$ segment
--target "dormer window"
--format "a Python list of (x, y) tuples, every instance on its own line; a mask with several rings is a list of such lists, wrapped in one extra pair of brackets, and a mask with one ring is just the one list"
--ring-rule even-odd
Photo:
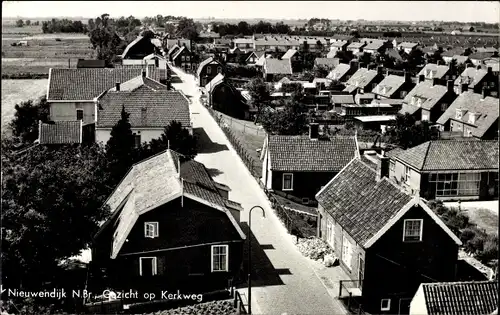
[(417, 105), (419, 107), (421, 107), (422, 103), (422, 99), (420, 98), (418, 98)]
[(414, 95), (411, 99), (411, 105), (415, 105), (416, 101), (416, 97), (415, 99)]
[(475, 124), (476, 118), (476, 114), (474, 113), (469, 113), (468, 123), (473, 124)]
[(462, 118), (462, 111), (461, 109), (457, 109), (455, 118), (461, 120)]
[(386, 94), (387, 92), (387, 87), (384, 87), (383, 90), (382, 94)]
[(355, 84), (356, 87), (360, 86), (359, 85), (359, 81), (356, 81)]

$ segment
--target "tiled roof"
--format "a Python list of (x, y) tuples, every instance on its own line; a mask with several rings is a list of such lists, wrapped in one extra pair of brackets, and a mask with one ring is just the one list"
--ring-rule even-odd
[(363, 42), (354, 42), (350, 44), (347, 48), (350, 49), (357, 49), (365, 46), (366, 44)]
[(419, 75), (423, 75), (427, 77), (430, 70), (432, 73), (432, 78), (442, 79), (447, 73), (449, 71), (449, 67), (445, 65), (440, 65), (429, 63), (425, 65), (425, 67), (417, 74)]
[(375, 70), (369, 70), (365, 68), (359, 68), (346, 83), (347, 86), (353, 86), (361, 88), (365, 87), (373, 81), (377, 75), (377, 71)]
[(482, 60), (494, 56), (494, 53), (490, 52), (475, 52), (477, 53), (473, 53), (468, 56), (470, 60)]
[(340, 63), (331, 71), (330, 72), (327, 76), (328, 79), (336, 80), (340, 80), (348, 73), (350, 69), (350, 65), (348, 64)]
[(315, 64), (319, 66), (322, 65), (328, 66), (329, 67), (333, 67), (337, 66), (340, 62), (338, 58), (316, 58), (315, 60)]
[(460, 47), (456, 48), (455, 48), (445, 51), (441, 54), (443, 58), (444, 57), (452, 57), (456, 55), (462, 55), (464, 52), (464, 48)]
[(332, 95), (331, 98), (333, 104), (355, 104), (354, 97), (353, 95)]
[[(93, 68), (65, 69), (51, 68), (49, 71), (49, 85), (47, 98), (49, 101), (54, 100), (82, 100), (91, 101), (105, 91), (115, 86), (115, 82), (124, 82), (129, 80), (142, 74), (143, 66), (124, 66), (113, 68)], [(162, 69), (157, 69), (153, 66), (148, 66), (148, 77), (158, 81), (162, 78)]]
[(436, 140), (426, 142), (415, 147), (398, 152), (393, 155), (394, 158), (420, 171), (457, 170), (493, 170), (498, 169), (498, 143), (495, 141), (463, 140), (458, 141), (454, 140)]
[(399, 113), (404, 115), (404, 114), (408, 113), (408, 114), (412, 115), (417, 112), (420, 108), (419, 107), (410, 105), (406, 103), (404, 103), (403, 102), (402, 107), (399, 111)]
[(96, 128), (108, 128), (112, 127), (120, 120), (122, 105), (129, 114), (129, 121), (132, 127), (162, 128), (168, 125), (171, 121), (175, 120), (181, 123), (183, 127), (190, 127), (189, 103), (185, 96), (179, 91), (172, 91), (164, 89), (154, 89), (146, 85), (143, 85), (135, 89), (127, 91), (109, 91), (100, 98), (99, 103), (99, 110), (97, 116)]
[(455, 80), (454, 84), (459, 85), (463, 83), (467, 83), (469, 88), (472, 88), (479, 82), (487, 75), (487, 70), (479, 69), (479, 70), (473, 67), (469, 67), (464, 70), (459, 77)]
[[(417, 84), (407, 95), (404, 100), (404, 103), (408, 105), (413, 106), (418, 108), (418, 99), (420, 99), (421, 103), (420, 107), (429, 110), (433, 108), (445, 95), (448, 92), (447, 87), (440, 85), (433, 85), (433, 83), (429, 81), (425, 81)], [(415, 101), (412, 105), (412, 100), (413, 96)]]
[(498, 281), (471, 281), (469, 282), (428, 283), (421, 284), (423, 292), (428, 315), (483, 315), (490, 314), (498, 309)]
[(388, 57), (389, 56), (393, 58), (397, 61), (402, 61), (403, 59), (397, 50), (393, 48), (390, 48), (385, 51), (385, 53)]
[(176, 43), (175, 45), (170, 48), (167, 54), (169, 57), (176, 53), (180, 48)]
[(59, 121), (51, 123), (40, 123), (39, 128), (39, 140), (40, 144), (74, 144), (82, 142), (82, 121), (78, 120), (79, 121)]
[(337, 53), (336, 51), (329, 51), (327, 54), (326, 58), (335, 58), (335, 57)]
[(177, 51), (176, 52), (173, 56), (172, 59), (173, 60), (177, 59), (178, 55), (179, 57), (181, 53), (185, 50), (189, 51), (188, 50), (184, 45), (183, 47), (182, 47)]
[[(179, 154), (171, 150), (167, 150), (133, 165), (105, 203), (110, 207), (111, 212), (120, 211), (120, 205), (123, 204), (118, 219), (118, 223), (113, 234), (112, 250), (111, 257), (115, 259), (139, 216), (168, 202), (184, 194), (192, 194), (226, 213), (236, 229), (244, 240), (245, 236), (225, 205), (225, 199), (217, 192), (210, 176), (203, 165), (194, 161), (186, 162), (179, 158)], [(179, 163), (180, 165), (180, 176), (185, 182), (179, 178)]]
[(332, 42), (330, 46), (333, 47), (342, 47), (346, 45), (347, 45), (347, 41), (345, 41), (341, 40), (341, 41)]
[(390, 75), (384, 78), (376, 87), (373, 91), (375, 93), (386, 97), (390, 97), (404, 84), (405, 80), (404, 76)]
[(399, 188), (386, 177), (379, 181), (376, 180), (376, 171), (356, 157), (320, 191), (316, 196), (317, 201), (347, 233), (358, 243), (363, 246), (378, 232), (407, 204), (412, 200), (412, 197)]
[(418, 45), (417, 43), (407, 42), (403, 42), (401, 43), (397, 46), (401, 46), (403, 48), (412, 48), (417, 46)]
[(291, 63), (289, 59), (285, 59), (281, 60), (277, 59), (266, 58), (264, 64), (264, 72), (267, 74), (292, 74), (292, 70)]
[(268, 145), (272, 170), (281, 171), (324, 171), (331, 172), (340, 171), (355, 155), (357, 149), (354, 137), (343, 137), (339, 136), (333, 137), (329, 140), (322, 139), (315, 141), (310, 140), (308, 136), (298, 136), (270, 135)]
[(381, 48), (385, 44), (382, 42), (377, 41), (369, 43), (364, 47), (364, 50), (377, 50)]
[(498, 123), (499, 112), (498, 99), (491, 97), (487, 97), (483, 99), (481, 94), (473, 93), (471, 90), (460, 94), (441, 116), (437, 121), (438, 124), (444, 125), (451, 118), (455, 119), (456, 115), (457, 109), (461, 109), (465, 111), (462, 115), (462, 121), (468, 123), (470, 114), (473, 113), (476, 115), (474, 124), (470, 124), (476, 126), (473, 131), (472, 135), (481, 138), (487, 130), (494, 124)]
[(282, 59), (289, 59), (295, 55), (298, 51), (294, 49), (289, 49), (282, 57)]

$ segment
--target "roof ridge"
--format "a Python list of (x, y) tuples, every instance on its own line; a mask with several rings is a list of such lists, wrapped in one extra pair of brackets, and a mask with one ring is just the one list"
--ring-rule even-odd
[(441, 282), (436, 282), (426, 283), (422, 283), (422, 285), (431, 286), (445, 285), (464, 284), (474, 284), (493, 283), (498, 283), (498, 281), (494, 280), (481, 280), (479, 281), (459, 281)]

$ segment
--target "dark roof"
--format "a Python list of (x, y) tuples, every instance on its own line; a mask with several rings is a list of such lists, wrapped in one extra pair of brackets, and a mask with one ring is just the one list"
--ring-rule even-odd
[(428, 315), (484, 315), (493, 313), (498, 307), (498, 281), (472, 281), (470, 282), (427, 283), (422, 284), (423, 292)]
[(495, 141), (463, 140), (435, 140), (429, 141), (412, 148), (395, 152), (391, 157), (404, 163), (419, 171), (470, 170), (498, 170), (498, 143)]
[(77, 63), (77, 68), (105, 68), (105, 61), (103, 60), (91, 60), (79, 59)]
[[(429, 110), (431, 109), (444, 97), (448, 90), (447, 87), (440, 85), (433, 85), (433, 83), (429, 81), (425, 81), (417, 84), (407, 95), (404, 100), (405, 104), (410, 106), (417, 107), (418, 111), (418, 99), (420, 99), (421, 103), (420, 107)], [(413, 99), (414, 102), (412, 104), (412, 97)]]
[(320, 191), (316, 196), (318, 202), (332, 217), (356, 242), (363, 246), (378, 232), (407, 204), (412, 200), (412, 197), (399, 188), (387, 178), (385, 177), (378, 181), (376, 178), (376, 171), (367, 164), (356, 157)]
[[(70, 101), (74, 100), (87, 101), (91, 101), (105, 91), (115, 86), (115, 82), (124, 82), (129, 80), (142, 74), (143, 67), (139, 66), (123, 66), (114, 68), (93, 68), (65, 69), (51, 68), (49, 71), (49, 84), (47, 96), (47, 100), (65, 100)], [(156, 68), (154, 66), (148, 66), (148, 76), (158, 82), (165, 71)]]
[[(490, 128), (490, 127), (498, 122), (499, 113), (498, 98), (488, 97), (483, 99), (481, 94), (475, 93), (472, 91), (468, 91), (460, 94), (441, 116), (440, 116), (436, 123), (443, 125), (447, 123), (449, 119), (456, 119), (457, 108), (463, 110), (462, 116), (461, 120), (467, 124), (477, 127), (472, 130), (472, 135), (479, 138), (483, 136)], [(473, 124), (469, 123), (470, 113), (475, 113), (475, 121)]]
[(340, 171), (355, 155), (357, 148), (354, 137), (348, 137), (336, 136), (329, 139), (312, 140), (307, 136), (299, 136), (269, 135), (268, 146), (272, 170), (281, 171), (320, 171), (333, 172)]
[(99, 108), (96, 127), (105, 128), (113, 127), (119, 120), (121, 115), (122, 106), (124, 106), (126, 111), (130, 114), (129, 121), (132, 127), (162, 128), (168, 125), (171, 121), (175, 120), (181, 123), (183, 127), (190, 127), (189, 102), (181, 92), (168, 90), (164, 86), (160, 88), (147, 84), (139, 84), (134, 88), (123, 90), (116, 92), (114, 89), (109, 91), (100, 98), (99, 103)]
[(216, 60), (212, 57), (209, 57), (200, 63), (197, 70), (197, 77), (199, 77), (201, 73), (201, 72), (205, 66), (214, 62), (220, 65), (220, 62)]
[(289, 59), (283, 59), (283, 60), (267, 58), (264, 63), (264, 72), (267, 74), (292, 74), (292, 70), (291, 63)]
[(172, 54), (174, 54), (181, 48), (176, 44), (170, 48), (167, 54), (171, 59)]
[(40, 144), (74, 144), (82, 142), (82, 121), (78, 120), (79, 121), (59, 121), (51, 123), (40, 123), (40, 127), (39, 138)]

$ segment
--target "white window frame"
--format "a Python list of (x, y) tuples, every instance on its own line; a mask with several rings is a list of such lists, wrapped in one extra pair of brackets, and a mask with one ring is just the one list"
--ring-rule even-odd
[(393, 172), (395, 171), (395, 161), (391, 160), (390, 163), (390, 171)]
[[(82, 108), (78, 108), (77, 110), (76, 108), (76, 114), (77, 120), (83, 120), (84, 118), (84, 110)], [(78, 119), (78, 113), (81, 112), (82, 114), (82, 118), (80, 119)]]
[(416, 99), (413, 95), (411, 98), (411, 105), (415, 105), (415, 101)]
[(154, 238), (159, 237), (159, 223), (157, 222), (144, 222), (144, 237), (149, 238)]
[[(404, 220), (403, 229), (403, 242), (408, 243), (415, 242), (420, 242), (422, 241), (423, 231), (423, 219), (406, 219)], [(408, 222), (416, 222), (416, 221), (420, 222), (419, 239), (418, 241), (416, 240), (406, 240), (405, 238), (407, 237), (406, 232), (407, 221)], [(410, 235), (409, 235), (410, 237), (412, 236)]]
[(468, 123), (473, 124), (475, 124), (476, 119), (474, 118), (476, 118), (476, 114), (474, 113), (469, 113), (468, 122)]
[(344, 235), (342, 235), (342, 258), (341, 258), (345, 266), (350, 270), (352, 270), (352, 249), (353, 251), (352, 245), (348, 238)]
[(409, 184), (411, 179), (411, 169), (410, 167), (405, 165), (404, 167), (405, 175), (405, 182)]
[[(211, 272), (228, 272), (229, 254), (229, 247), (226, 243), (225, 245), (212, 245), (211, 248)], [(225, 250), (225, 269), (223, 270), (215, 270), (214, 267), (214, 249), (216, 248), (224, 248)]]
[(327, 242), (333, 250), (334, 249), (335, 239), (335, 225), (331, 218), (329, 218), (328, 217), (326, 226), (327, 228), (326, 234), (327, 236)]
[(420, 120), (425, 121), (429, 121), (429, 113), (422, 112), (422, 119)]
[(152, 259), (152, 276), (157, 275), (157, 257), (140, 257), (139, 260), (139, 275), (141, 276), (143, 275), (142, 268), (143, 265), (142, 260), (145, 259)]
[[(388, 311), (390, 310), (391, 300), (392, 299), (381, 299), (381, 311)], [(384, 302), (388, 303), (387, 304), (386, 308), (385, 306), (384, 308)]]
[[(293, 191), (293, 182), (294, 178), (293, 173), (283, 173), (282, 178), (282, 191)], [(289, 188), (285, 188), (285, 176), (291, 176), (291, 181), (290, 179), (291, 187)]]
[(185, 59), (185, 61), (190, 61), (190, 56), (186, 56)]

